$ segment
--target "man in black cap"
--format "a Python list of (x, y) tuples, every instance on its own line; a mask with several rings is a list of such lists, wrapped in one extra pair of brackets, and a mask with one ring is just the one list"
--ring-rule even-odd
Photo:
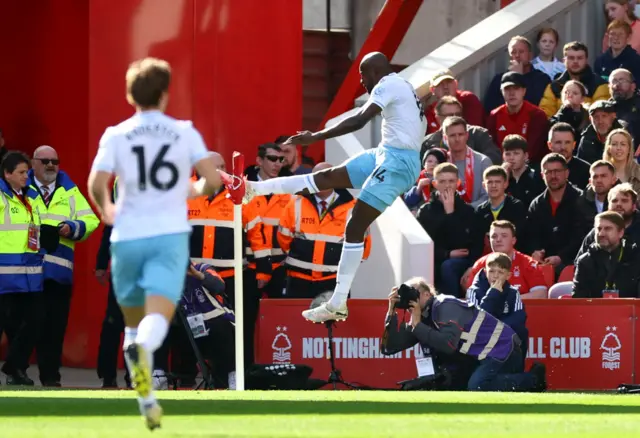
[(604, 148), (604, 144), (608, 135), (612, 130), (621, 128), (628, 129), (627, 123), (617, 119), (615, 105), (611, 101), (600, 100), (595, 102), (590, 106), (589, 111), (590, 124), (583, 132), (578, 149), (577, 156), (591, 164), (603, 157)]
[(526, 81), (522, 74), (515, 72), (508, 72), (503, 75), (501, 81), (501, 90), (506, 103), (493, 110), (488, 117), (487, 128), (498, 146), (501, 146), (506, 136), (514, 134), (520, 135), (527, 140), (529, 157), (532, 163), (539, 163), (546, 153), (546, 140), (548, 129), (548, 121), (546, 116), (540, 108), (525, 100), (527, 89)]

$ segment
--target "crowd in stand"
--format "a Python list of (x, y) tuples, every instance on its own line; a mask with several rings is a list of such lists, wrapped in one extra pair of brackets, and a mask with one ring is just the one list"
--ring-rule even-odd
[(625, 0), (607, 0), (604, 5), (608, 23), (601, 53), (598, 46), (591, 65), (589, 48), (580, 41), (568, 42), (562, 49), (562, 62), (555, 57), (560, 37), (554, 28), (542, 28), (536, 37), (538, 56), (534, 58), (534, 44), (522, 36), (514, 36), (507, 45), (511, 63), (507, 71), (496, 75), (487, 87), (483, 103), (473, 93), (459, 89), (455, 76), (448, 70), (433, 75), (428, 104), (428, 130), (420, 153), (424, 168), (415, 186), (404, 194), (405, 202), (435, 242), (435, 284), (442, 292), (463, 297), (468, 287), (482, 279), (481, 271), (487, 254), (495, 252), (507, 253), (513, 260), (511, 280), (525, 299), (562, 296), (585, 297), (640, 297), (640, 275), (631, 274), (640, 270), (640, 261), (637, 257), (637, 194), (640, 190), (640, 147), (640, 97), (637, 86), (640, 75), (640, 36), (632, 5)]

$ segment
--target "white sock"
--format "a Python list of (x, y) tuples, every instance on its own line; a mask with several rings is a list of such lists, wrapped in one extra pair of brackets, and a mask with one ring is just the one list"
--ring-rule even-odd
[(228, 385), (230, 390), (235, 390), (236, 388), (236, 372), (234, 371), (232, 371), (228, 373)]
[(169, 326), (168, 322), (163, 315), (156, 313), (144, 316), (138, 327), (138, 333), (136, 338), (136, 342), (142, 345), (146, 349), (148, 353), (153, 354), (162, 344), (168, 332)]
[(346, 303), (351, 286), (357, 270), (362, 260), (364, 249), (364, 242), (356, 243), (349, 243), (345, 241), (342, 249), (341, 256), (338, 267), (336, 288), (328, 304), (333, 309), (337, 309), (343, 307)]
[(258, 195), (279, 194), (295, 194), (306, 189), (311, 193), (316, 193), (319, 191), (314, 180), (313, 174), (308, 174), (304, 175), (297, 175), (285, 177), (279, 177), (257, 182), (251, 182), (251, 187)]

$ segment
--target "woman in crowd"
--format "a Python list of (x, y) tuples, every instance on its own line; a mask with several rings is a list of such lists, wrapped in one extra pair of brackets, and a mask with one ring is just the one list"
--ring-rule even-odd
[(635, 161), (633, 153), (633, 138), (625, 129), (615, 129), (608, 134), (603, 155), (603, 160), (607, 161), (613, 164), (616, 169), (616, 176), (622, 182), (629, 182), (637, 193), (640, 189), (640, 165)]
[(536, 69), (548, 75), (552, 81), (557, 76), (566, 70), (564, 63), (558, 60), (555, 56), (555, 51), (558, 45), (559, 39), (559, 33), (553, 28), (543, 28), (537, 33), (536, 42), (539, 54), (532, 62), (531, 65)]
[[(632, 33), (629, 39), (629, 45), (638, 52), (640, 53), (640, 26), (638, 26), (638, 21), (639, 21), (634, 12), (635, 2), (628, 0), (606, 0), (604, 4), (604, 13), (607, 26), (612, 20), (621, 20), (626, 22), (632, 27)], [(603, 52), (605, 52), (609, 47), (608, 33), (605, 33), (603, 40)]]

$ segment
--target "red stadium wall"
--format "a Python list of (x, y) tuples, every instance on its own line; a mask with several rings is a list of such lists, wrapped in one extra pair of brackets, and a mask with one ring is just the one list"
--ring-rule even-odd
[[(37, 0), (28, 2), (0, 2), (0, 53), (2, 57), (0, 72), (0, 123), (8, 146), (31, 153), (39, 144), (50, 144), (59, 151), (62, 169), (68, 172), (85, 193), (88, 171), (104, 128), (126, 117), (132, 112), (124, 98), (126, 66), (133, 60), (145, 56), (161, 57), (171, 62), (174, 74), (168, 113), (174, 117), (192, 119), (211, 149), (219, 151), (229, 160), (234, 149), (244, 152), (248, 163), (254, 162), (256, 145), (300, 128), (302, 116), (302, 2), (287, 0), (270, 0), (267, 4), (254, 0), (76, 0)], [(86, 242), (77, 246), (74, 297), (64, 353), (64, 365), (94, 367), (101, 323), (106, 303), (106, 290), (93, 279), (93, 267), (101, 232), (101, 228)]]

